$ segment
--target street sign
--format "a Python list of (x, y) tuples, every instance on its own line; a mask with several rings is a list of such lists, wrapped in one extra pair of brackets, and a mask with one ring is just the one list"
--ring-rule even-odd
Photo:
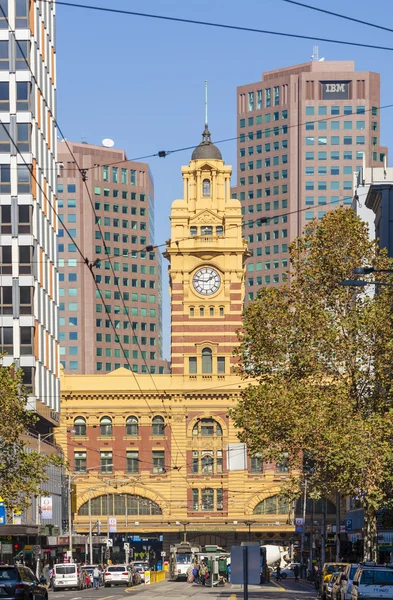
[(0, 498), (0, 525), (5, 525), (6, 523), (6, 513), (5, 504), (3, 498)]
[(106, 540), (106, 544), (107, 548), (109, 548), (113, 547), (113, 540), (109, 538)]
[(36, 558), (40, 556), (41, 552), (41, 546), (39, 545), (33, 545), (33, 553)]
[(129, 543), (124, 543), (124, 551), (127, 552), (129, 551)]
[(351, 532), (352, 530), (352, 519), (347, 519), (345, 524), (346, 530), (347, 532)]
[(260, 548), (259, 544), (254, 546), (231, 546), (231, 584), (251, 584), (260, 585)]
[(165, 557), (166, 556), (166, 552), (165, 551), (161, 551), (161, 557)]

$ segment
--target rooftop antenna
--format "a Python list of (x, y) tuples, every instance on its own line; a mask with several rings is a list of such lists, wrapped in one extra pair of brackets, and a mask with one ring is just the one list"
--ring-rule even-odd
[(207, 129), (208, 127), (208, 82), (209, 81), (205, 80), (205, 125)]
[(313, 48), (313, 53), (311, 57), (312, 61), (315, 62), (319, 61), (319, 49), (318, 45), (314, 45)]

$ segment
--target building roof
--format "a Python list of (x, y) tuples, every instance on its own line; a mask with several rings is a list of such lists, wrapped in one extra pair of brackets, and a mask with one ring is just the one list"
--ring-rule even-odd
[(202, 140), (200, 144), (196, 147), (192, 154), (192, 160), (198, 160), (213, 159), (222, 160), (222, 155), (219, 149), (212, 143), (211, 139), (211, 135), (207, 123), (204, 130), (202, 134)]

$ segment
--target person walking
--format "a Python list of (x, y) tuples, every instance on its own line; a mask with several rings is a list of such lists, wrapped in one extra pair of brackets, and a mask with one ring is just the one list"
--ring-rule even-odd
[(193, 579), (194, 583), (198, 584), (199, 582), (199, 573), (197, 565), (194, 565), (192, 573), (193, 575)]
[(276, 570), (276, 581), (278, 581), (282, 579), (281, 574), (281, 569), (280, 565), (277, 565)]
[(45, 577), (47, 586), (49, 589), (50, 583), (50, 568), (49, 563), (45, 562), (42, 573), (43, 577)]
[(318, 565), (315, 564), (313, 568), (313, 572), (314, 586), (317, 593), (318, 598), (320, 594), (320, 585), (321, 581), (320, 577), (320, 573)]
[(93, 587), (94, 589), (98, 589), (100, 584), (100, 571), (97, 566), (96, 566), (93, 571)]
[(296, 564), (293, 569), (294, 574), (295, 578), (295, 582), (298, 582), (299, 580), (300, 569), (299, 565)]
[(202, 585), (206, 585), (206, 580), (208, 572), (208, 570), (205, 564), (206, 563), (201, 563), (199, 570), (199, 575)]

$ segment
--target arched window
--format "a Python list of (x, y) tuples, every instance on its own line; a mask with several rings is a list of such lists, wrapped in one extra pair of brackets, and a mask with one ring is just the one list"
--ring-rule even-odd
[[(91, 514), (96, 517), (107, 515), (133, 515), (137, 516), (142, 515), (161, 515), (162, 511), (159, 505), (146, 498), (139, 496), (127, 494), (106, 494), (91, 500)], [(89, 515), (88, 501), (79, 508), (78, 515), (85, 516)]]
[(74, 421), (74, 430), (75, 436), (86, 436), (86, 422), (84, 418), (82, 417), (77, 417)]
[(209, 348), (204, 348), (202, 351), (202, 374), (211, 374), (212, 372), (212, 350)]
[(160, 416), (155, 416), (152, 421), (152, 435), (155, 436), (163, 436), (164, 434), (164, 426), (165, 428), (164, 422), (164, 418)]
[(221, 306), (219, 308), (219, 315), (220, 317), (224, 316), (224, 308), (225, 307)]
[[(334, 503), (327, 499), (322, 499), (312, 500), (311, 498), (307, 498), (306, 510), (306, 514), (310, 515), (313, 511), (315, 515), (316, 514), (322, 514), (325, 510), (326, 514), (333, 515), (336, 513), (336, 507)], [(296, 502), (295, 509), (295, 514), (299, 516), (303, 514), (303, 498), (299, 498)]]
[(214, 490), (211, 488), (206, 488), (202, 490), (201, 498), (202, 500), (202, 511), (213, 511), (214, 509)]
[(129, 436), (137, 436), (139, 427), (138, 425), (138, 421), (137, 417), (133, 416), (131, 416), (127, 418), (126, 423), (126, 435)]
[(214, 317), (214, 307), (209, 307), (209, 315), (210, 317)]
[(195, 311), (194, 307), (190, 307), (189, 309), (189, 313), (190, 317), (194, 317), (195, 313)]
[(210, 181), (209, 179), (205, 179), (203, 180), (202, 189), (202, 195), (205, 197), (209, 197), (211, 194), (211, 188)]
[(111, 418), (107, 417), (103, 417), (100, 422), (100, 436), (104, 437), (107, 436), (112, 436), (112, 422)]
[(287, 515), (289, 512), (289, 503), (288, 499), (280, 496), (273, 496), (268, 498), (267, 498), (258, 504), (254, 509), (253, 514), (281, 515)]
[(198, 436), (200, 435), (205, 437), (218, 436), (222, 437), (222, 430), (221, 426), (218, 422), (211, 418), (205, 418), (203, 419), (199, 419), (193, 428), (193, 436)]
[(203, 317), (204, 315), (204, 308), (202, 305), (199, 310), (200, 314), (200, 317)]

